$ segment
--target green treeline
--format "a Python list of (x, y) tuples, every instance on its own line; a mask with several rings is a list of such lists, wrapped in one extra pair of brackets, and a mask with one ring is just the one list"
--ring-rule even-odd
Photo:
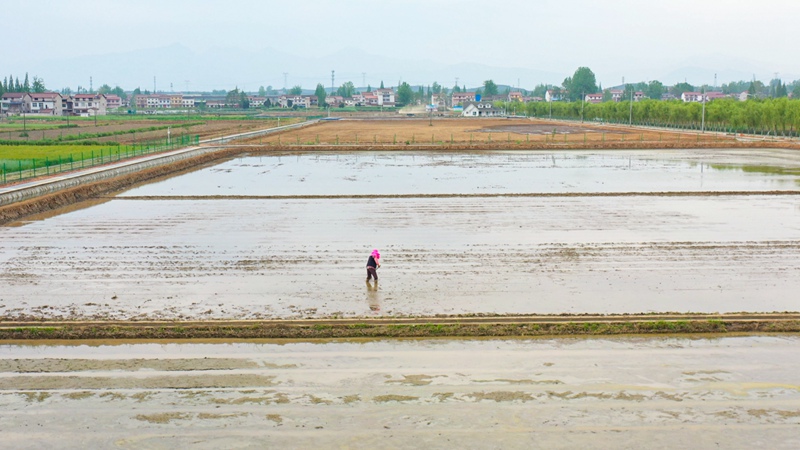
[[(637, 102), (606, 102), (594, 104), (580, 101), (568, 102), (537, 102), (524, 104), (517, 102), (502, 102), (500, 106), (504, 107), (509, 113), (524, 114), (533, 117), (626, 123), (630, 121), (634, 124), (681, 128), (700, 129), (703, 121), (703, 104), (698, 102), (644, 100)], [(716, 99), (705, 103), (705, 129), (733, 132), (797, 136), (800, 131), (800, 99), (777, 98), (773, 99), (738, 101), (734, 99)]]

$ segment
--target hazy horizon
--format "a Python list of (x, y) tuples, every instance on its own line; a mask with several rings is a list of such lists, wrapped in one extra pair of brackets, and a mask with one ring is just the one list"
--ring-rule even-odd
[(718, 84), (754, 77), (766, 82), (775, 75), (787, 82), (800, 77), (800, 61), (790, 56), (799, 33), (792, 22), (800, 13), (800, 1), (764, 0), (757, 5), (741, 0), (675, 1), (656, 3), (626, 0), (596, 2), (588, 0), (536, 1), (502, 0), (489, 4), (475, 0), (407, 0), (399, 4), (359, 0), (282, 2), (274, 4), (252, 0), (210, 1), (98, 0), (40, 1), (32, 11), (29, 2), (12, 0), (4, 2), (4, 35), (18, 37), (17, 44), (4, 47), (0, 76), (40, 76), (50, 89), (80, 85), (88, 88), (90, 75), (96, 88), (102, 84), (149, 89), (157, 76), (160, 90), (172, 83), (175, 90), (206, 90), (239, 87), (250, 90), (269, 85), (276, 87), (299, 85), (311, 90), (318, 82), (330, 87), (330, 70), (336, 70), (336, 86), (347, 80), (357, 85), (395, 85), (399, 80), (426, 85), (436, 81), (449, 88), (458, 76), (460, 85), (477, 86), (490, 76), (497, 84), (518, 85), (529, 90), (539, 83), (558, 84), (580, 66), (590, 67), (604, 86), (657, 79), (669, 85), (684, 80), (697, 85), (714, 83), (714, 74), (718, 74)]

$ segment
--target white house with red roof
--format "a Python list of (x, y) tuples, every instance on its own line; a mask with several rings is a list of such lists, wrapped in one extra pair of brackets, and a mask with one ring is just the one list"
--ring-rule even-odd
[(598, 103), (602, 103), (603, 101), (603, 96), (605, 96), (601, 93), (593, 93), (591, 94), (586, 94), (585, 99), (586, 102), (595, 104)]
[(698, 92), (685, 92), (681, 94), (681, 100), (684, 102), (702, 102), (704, 97), (702, 93)]
[(378, 97), (375, 92), (364, 92), (366, 93), (362, 93), (364, 100), (363, 104), (367, 106), (378, 106), (379, 102)]

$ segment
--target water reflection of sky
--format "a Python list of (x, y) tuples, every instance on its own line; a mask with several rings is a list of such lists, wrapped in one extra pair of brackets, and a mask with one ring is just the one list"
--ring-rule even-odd
[(349, 195), (375, 194), (443, 194), (597, 192), (732, 191), (795, 190), (800, 182), (798, 170), (783, 170), (750, 164), (721, 164), (694, 159), (669, 157), (659, 158), (657, 154), (573, 152), (568, 153), (504, 152), (466, 154), (426, 153), (403, 153), (313, 154), (282, 156), (257, 156), (237, 158), (203, 169), (131, 190), (124, 195), (148, 196), (167, 195)]

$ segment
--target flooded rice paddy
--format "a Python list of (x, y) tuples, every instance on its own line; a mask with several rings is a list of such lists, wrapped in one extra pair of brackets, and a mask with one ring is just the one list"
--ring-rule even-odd
[(334, 341), (311, 343), (286, 342), (126, 343), (87, 342), (76, 345), (0, 345), (0, 427), (5, 445), (12, 448), (235, 448), (261, 446), (288, 448), (547, 448), (799, 448), (800, 388), (797, 376), (800, 366), (797, 337), (751, 337), (642, 339), (635, 337), (612, 339)]
[[(0, 316), (11, 318), (100, 319), (234, 319), (387, 316), (488, 313), (511, 314), (800, 311), (800, 196), (800, 156), (790, 150), (752, 150), (553, 152), (407, 153), (309, 154), (242, 157), (132, 189), (125, 193), (0, 228)], [(372, 248), (380, 248), (384, 260), (378, 285), (365, 283), (365, 261)]]
[(280, 156), (242, 157), (184, 175), (131, 190), (121, 196), (204, 196), (208, 195), (253, 196), (456, 194), (658, 192), (800, 190), (800, 161), (795, 151), (754, 149), (745, 151), (735, 150), (631, 150), (625, 151), (507, 152), (443, 153), (427, 152), (409, 153), (287, 154)]

